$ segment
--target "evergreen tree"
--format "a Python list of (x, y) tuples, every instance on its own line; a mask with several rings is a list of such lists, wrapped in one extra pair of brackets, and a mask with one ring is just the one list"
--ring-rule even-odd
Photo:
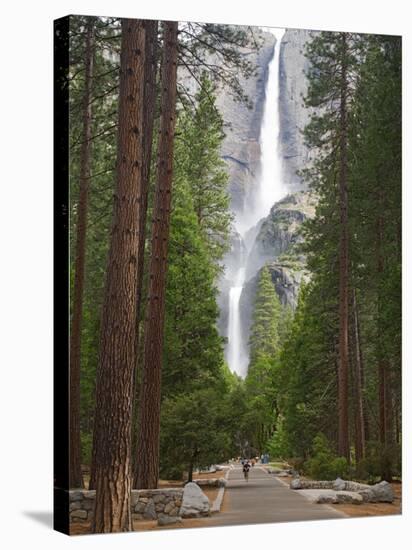
[(337, 312), (335, 303), (330, 306), (328, 302), (328, 293), (323, 290), (322, 282), (313, 281), (301, 289), (297, 308), (288, 334), (280, 352), (278, 376), (278, 402), (279, 416), (284, 437), (282, 443), (283, 452), (289, 452), (291, 456), (305, 460), (310, 456), (313, 439), (319, 431), (325, 434), (335, 449), (338, 429), (336, 412), (337, 390), (337, 367), (338, 363), (337, 344)]
[(131, 530), (130, 496), (131, 492), (131, 438), (133, 381), (135, 365), (136, 289), (137, 265), (141, 260), (138, 256), (139, 204), (141, 189), (143, 89), (145, 35), (142, 21), (127, 19), (122, 21), (121, 77), (120, 84), (117, 150), (117, 174), (115, 203), (100, 334), (99, 362), (96, 386), (96, 408), (93, 441), (93, 452), (96, 495), (92, 532), (118, 532)]
[(250, 369), (262, 357), (274, 357), (279, 347), (279, 325), (281, 317), (282, 307), (273, 285), (269, 270), (265, 265), (261, 270), (257, 289), (253, 313), (253, 317), (249, 341), (250, 347)]
[(283, 310), (273, 284), (268, 267), (264, 266), (260, 272), (256, 294), (249, 342), (250, 346), (250, 361), (247, 376), (245, 382), (247, 409), (245, 413), (245, 435), (250, 444), (252, 454), (261, 454), (266, 448), (266, 443), (272, 435), (275, 428), (278, 411), (277, 400), (278, 387), (277, 382), (277, 360), (280, 349), (280, 327), (283, 315)]
[[(72, 16), (70, 20), (70, 43), (69, 98), (70, 120), (69, 128), (70, 142), (70, 212), (71, 216), (70, 233), (70, 289), (72, 324), (81, 307), (81, 333), (72, 325), (72, 341), (81, 341), (80, 366), (80, 412), (81, 458), (82, 464), (90, 464), (94, 409), (94, 395), (99, 342), (99, 330), (107, 252), (108, 251), (112, 197), (114, 192), (113, 175), (115, 159), (113, 153), (116, 149), (114, 130), (117, 124), (118, 76), (118, 62), (112, 59), (112, 54), (118, 50), (119, 40), (119, 25), (117, 20)], [(85, 140), (84, 129), (85, 97), (86, 93), (85, 48), (86, 31), (90, 23), (93, 30), (93, 71), (90, 75), (90, 91), (87, 103), (89, 139)], [(75, 295), (76, 252), (82, 248), (76, 245), (76, 234), (79, 230), (80, 217), (84, 242), (83, 277), (82, 301)], [(89, 156), (89, 172), (87, 178), (81, 177), (82, 167), (87, 166), (82, 160), (86, 144), (91, 152)], [(71, 414), (76, 414), (75, 395), (76, 390), (72, 387)], [(84, 191), (87, 186), (87, 216), (84, 215)], [(72, 420), (73, 436), (76, 432), (75, 425)], [(81, 199), (80, 181), (84, 190)], [(71, 360), (75, 361), (76, 353), (72, 353)]]
[(224, 428), (224, 395), (213, 388), (205, 388), (167, 399), (162, 406), (161, 455), (161, 470), (167, 478), (171, 477), (181, 479), (183, 471), (188, 471), (188, 482), (192, 481), (192, 475), (195, 467), (206, 468), (217, 462), (228, 460), (230, 456), (230, 442), (229, 435)]
[(187, 104), (181, 116), (181, 122), (179, 128), (179, 140), (186, 155), (179, 155), (179, 162), (183, 164), (183, 168), (190, 183), (196, 215), (211, 257), (216, 264), (221, 259), (228, 246), (229, 233), (232, 217), (229, 211), (230, 198), (228, 192), (228, 174), (226, 164), (220, 157), (221, 147), (224, 137), (222, 117), (216, 107), (215, 102), (214, 87), (206, 72), (203, 72), (200, 81), (200, 88), (195, 97), (195, 107), (193, 111)]
[(343, 33), (321, 32), (307, 45), (306, 54), (310, 64), (308, 75), (308, 93), (305, 99), (306, 105), (318, 109), (305, 129), (307, 143), (318, 150), (319, 159), (315, 164), (315, 168), (321, 176), (323, 184), (334, 187), (335, 201), (338, 206), (337, 216), (339, 221), (337, 243), (338, 247), (339, 329), (339, 361), (338, 375), (339, 381), (338, 404), (339, 429), (338, 436), (340, 454), (349, 459), (348, 387), (349, 381), (349, 349), (348, 345), (349, 317), (349, 234), (348, 211), (348, 139), (350, 110), (353, 104), (353, 81), (358, 61), (358, 45), (354, 35)]
[(379, 433), (370, 432), (369, 437), (379, 440), (381, 460), (380, 473), (383, 478), (390, 479), (394, 470), (399, 468), (400, 455), (401, 343), (401, 87), (401, 38), (388, 36), (368, 36), (365, 42), (365, 61), (362, 66), (356, 96), (356, 108), (354, 114), (354, 130), (350, 137), (354, 153), (352, 158), (353, 218), (353, 246), (358, 260), (354, 274), (354, 283), (357, 287), (359, 320), (364, 338), (362, 355), (366, 362), (363, 375), (366, 379), (365, 386), (367, 407), (374, 413), (378, 402), (377, 415), (379, 419)]
[(178, 26), (176, 22), (164, 22), (161, 95), (161, 113), (157, 159), (157, 172), (153, 216), (148, 298), (145, 324), (143, 370), (139, 406), (139, 426), (137, 450), (138, 454), (137, 488), (157, 488), (159, 474), (159, 442), (160, 420), (161, 374), (164, 330), (165, 294), (170, 221), (173, 169), (173, 157), (176, 99), (177, 61), (177, 36)]
[(69, 486), (72, 488), (83, 487), (83, 481), (81, 467), (80, 403), (81, 338), (82, 334), (86, 244), (89, 184), (90, 180), (92, 121), (92, 106), (91, 102), (94, 58), (94, 18), (89, 18), (86, 25), (84, 42), (84, 89), (82, 101), (82, 141), (80, 159), (79, 197), (77, 205), (76, 228), (76, 242), (73, 289), (73, 309), (70, 336), (70, 432), (69, 455), (70, 459)]
[(174, 186), (174, 200), (171, 218), (171, 228), (168, 273), (168, 282), (166, 290), (165, 344), (163, 353), (162, 396), (167, 397), (189, 391), (193, 388), (212, 384), (220, 378), (223, 365), (223, 342), (218, 333), (216, 324), (219, 312), (216, 301), (217, 291), (215, 284), (215, 266), (210, 257), (194, 209), (192, 196), (186, 174), (179, 169), (177, 156)]

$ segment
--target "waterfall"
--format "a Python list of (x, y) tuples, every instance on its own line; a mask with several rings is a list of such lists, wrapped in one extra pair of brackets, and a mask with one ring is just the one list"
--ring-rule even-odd
[(246, 377), (249, 358), (247, 340), (242, 333), (242, 326), (240, 310), (240, 301), (246, 278), (247, 256), (256, 235), (251, 239), (251, 231), (261, 219), (268, 215), (273, 204), (284, 196), (286, 192), (282, 183), (282, 165), (278, 148), (280, 127), (279, 106), (279, 67), (280, 45), (285, 29), (264, 28), (276, 36), (276, 40), (273, 56), (268, 66), (268, 75), (265, 90), (265, 102), (260, 133), (261, 171), (258, 184), (247, 197), (247, 203), (243, 212), (236, 215), (235, 220), (235, 226), (243, 246), (239, 248), (238, 257), (232, 259), (236, 265), (235, 272), (229, 292), (228, 341), (226, 352), (226, 357), (230, 370), (243, 377)]
[(237, 277), (235, 281), (235, 286), (230, 287), (229, 296), (229, 310), (228, 333), (228, 339), (229, 343), (228, 350), (228, 354), (227, 358), (229, 366), (239, 374), (244, 373), (247, 367), (247, 355), (241, 333), (240, 316), (239, 306), (241, 293), (243, 288), (245, 276), (245, 267), (240, 267), (238, 270)]

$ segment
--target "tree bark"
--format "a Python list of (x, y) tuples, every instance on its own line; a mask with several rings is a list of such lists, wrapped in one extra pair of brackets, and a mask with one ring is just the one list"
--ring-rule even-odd
[(138, 459), (137, 488), (157, 488), (159, 473), (159, 444), (160, 422), (161, 374), (165, 304), (165, 290), (169, 233), (171, 201), (176, 95), (177, 57), (177, 22), (164, 22), (164, 28), (161, 95), (161, 112), (157, 164), (157, 176), (153, 216), (151, 254), (149, 274), (149, 290), (145, 324), (144, 357), (139, 407)]
[(88, 201), (90, 174), (91, 141), (92, 133), (92, 106), (91, 102), (94, 56), (94, 40), (93, 19), (89, 19), (85, 36), (85, 85), (83, 98), (82, 119), (83, 124), (82, 131), (82, 141), (80, 163), (79, 199), (77, 206), (76, 237), (73, 294), (73, 308), (70, 343), (70, 422), (69, 459), (70, 463), (69, 472), (69, 488), (83, 488), (83, 480), (81, 466), (80, 410), (80, 378), (81, 356), (81, 338), (82, 328), (86, 241)]
[(193, 480), (193, 470), (194, 464), (193, 466), (193, 462), (194, 461), (190, 462), (188, 472), (188, 482), (192, 482)]
[[(392, 477), (392, 470), (390, 454), (391, 434), (391, 399), (389, 387), (389, 364), (382, 345), (383, 339), (382, 314), (382, 291), (380, 288), (378, 296), (378, 365), (378, 392), (379, 414), (379, 438), (381, 449), (381, 478), (387, 481), (391, 481)], [(383, 218), (380, 214), (377, 221), (377, 263), (378, 281), (381, 282), (384, 276), (384, 258), (382, 252), (383, 228)], [(379, 203), (380, 207), (379, 212), (383, 212), (384, 203), (381, 191), (379, 191)]]
[(117, 149), (116, 184), (112, 230), (101, 324), (99, 359), (96, 386), (96, 405), (93, 447), (96, 493), (93, 529), (94, 533), (129, 531), (131, 527), (130, 499), (132, 474), (131, 469), (131, 439), (133, 380), (135, 365), (136, 291), (137, 270), (139, 262), (139, 219), (141, 194), (142, 130), (145, 34), (142, 21), (125, 18), (122, 22), (122, 34)]
[(339, 248), (339, 360), (338, 383), (338, 449), (339, 455), (349, 459), (348, 393), (348, 292), (349, 282), (348, 271), (349, 261), (348, 238), (348, 220), (347, 155), (348, 144), (347, 113), (348, 76), (347, 71), (347, 39), (345, 33), (341, 33), (341, 79), (340, 112), (339, 116), (340, 124), (340, 134), (339, 153), (340, 157), (339, 176), (340, 237)]
[(355, 409), (355, 456), (357, 465), (365, 456), (365, 434), (364, 415), (363, 396), (361, 354), (359, 332), (359, 324), (356, 294), (356, 290), (353, 288), (352, 295), (353, 317), (353, 334), (354, 356), (354, 387)]
[(157, 45), (158, 21), (145, 21), (145, 66), (144, 71), (145, 75), (144, 94), (143, 131), (142, 185), (139, 221), (139, 249), (138, 256), (141, 260), (138, 265), (137, 272), (137, 300), (136, 323), (136, 349), (135, 394), (133, 425), (133, 472), (133, 487), (136, 487), (138, 459), (136, 459), (138, 411), (139, 382), (138, 378), (139, 336), (142, 296), (146, 231), (146, 226), (150, 172), (152, 153), (153, 131), (155, 114), (156, 92), (157, 57)]

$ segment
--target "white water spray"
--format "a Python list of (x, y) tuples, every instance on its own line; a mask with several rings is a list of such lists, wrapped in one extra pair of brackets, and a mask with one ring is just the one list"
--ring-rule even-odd
[[(278, 147), (280, 128), (279, 105), (279, 67), (280, 45), (285, 29), (265, 29), (275, 35), (276, 39), (273, 57), (268, 66), (268, 77), (265, 90), (265, 102), (260, 135), (261, 163), (261, 173), (257, 188), (252, 196), (249, 196), (244, 212), (237, 215), (235, 221), (236, 228), (248, 252), (248, 245), (245, 238), (246, 233), (257, 224), (260, 220), (268, 215), (273, 204), (287, 194), (282, 181), (282, 165)], [(242, 329), (240, 309), (240, 299), (245, 284), (247, 255), (240, 247), (239, 256), (236, 260), (237, 267), (229, 294), (228, 342), (226, 356), (230, 369), (242, 377), (246, 376), (249, 358), (247, 342), (242, 334)]]

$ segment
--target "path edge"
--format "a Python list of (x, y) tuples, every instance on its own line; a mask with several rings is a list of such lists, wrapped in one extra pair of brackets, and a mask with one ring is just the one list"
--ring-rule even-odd
[[(210, 510), (211, 514), (219, 513), (221, 508), (225, 491), (227, 485), (223, 485), (219, 490), (217, 495), (211, 506)], [(230, 465), (225, 474), (224, 478), (227, 482), (230, 471), (233, 467), (234, 466)]]

